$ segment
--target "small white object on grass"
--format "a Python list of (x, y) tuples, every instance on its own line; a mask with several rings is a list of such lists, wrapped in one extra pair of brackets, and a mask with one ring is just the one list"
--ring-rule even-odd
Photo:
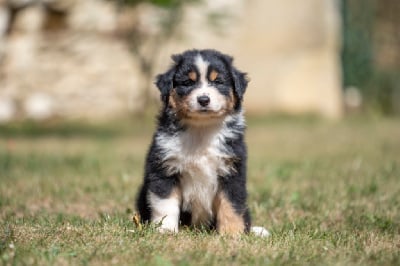
[(269, 237), (271, 235), (269, 231), (266, 228), (258, 226), (254, 226), (250, 228), (250, 232), (255, 235), (261, 237)]

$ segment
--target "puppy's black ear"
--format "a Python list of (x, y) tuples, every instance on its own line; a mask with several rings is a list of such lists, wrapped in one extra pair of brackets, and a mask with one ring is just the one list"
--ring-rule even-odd
[(167, 105), (170, 92), (173, 87), (173, 79), (175, 72), (175, 66), (163, 74), (159, 74), (156, 78), (156, 82), (155, 83), (158, 88), (160, 91), (161, 100)]
[(159, 74), (156, 78), (156, 82), (155, 83), (158, 88), (160, 91), (161, 96), (161, 100), (166, 104), (164, 105), (168, 105), (168, 100), (170, 92), (173, 87), (173, 80), (176, 70), (178, 63), (179, 65), (183, 58), (184, 57), (180, 54), (175, 54), (177, 55), (172, 55), (171, 57), (174, 62), (174, 64), (167, 72), (163, 74)]
[(247, 74), (240, 71), (233, 66), (233, 57), (224, 54), (223, 53), (222, 58), (223, 59), (230, 70), (230, 73), (232, 78), (233, 84), (233, 88), (235, 95), (237, 98), (237, 102), (235, 108), (237, 110), (241, 107), (242, 99), (243, 101), (243, 96), (245, 92), (249, 81), (247, 77)]
[(181, 54), (175, 54), (171, 56), (171, 57), (175, 64), (180, 64), (183, 59), (183, 55)]
[(249, 81), (246, 73), (244, 73), (238, 70), (234, 67), (232, 66), (231, 70), (231, 74), (233, 79), (234, 88), (234, 92), (237, 98), (237, 101), (235, 109), (239, 109), (241, 105), (243, 98), (243, 96), (246, 90)]

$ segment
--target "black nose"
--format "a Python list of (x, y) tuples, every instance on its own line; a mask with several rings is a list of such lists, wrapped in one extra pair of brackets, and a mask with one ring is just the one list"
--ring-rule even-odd
[(203, 96), (198, 96), (197, 99), (198, 103), (203, 107), (207, 106), (210, 102), (210, 100), (209, 96), (205, 95), (201, 95)]

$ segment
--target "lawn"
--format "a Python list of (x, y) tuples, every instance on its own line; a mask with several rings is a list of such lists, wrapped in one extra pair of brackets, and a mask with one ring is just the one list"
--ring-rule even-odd
[(0, 126), (0, 261), (5, 265), (87, 265), (282, 265), (400, 265), (400, 120), (355, 118), (337, 122), (331, 122), (310, 118), (258, 118), (248, 120), (247, 142), (249, 149), (248, 176), (249, 204), (255, 225), (266, 226), (273, 234), (268, 239), (246, 234), (238, 238), (225, 237), (199, 230), (183, 230), (177, 235), (160, 235), (151, 227), (137, 228), (132, 220), (135, 195), (142, 178), (144, 157), (154, 126), (151, 120), (135, 120), (115, 121), (99, 125), (47, 123), (41, 126), (29, 123)]

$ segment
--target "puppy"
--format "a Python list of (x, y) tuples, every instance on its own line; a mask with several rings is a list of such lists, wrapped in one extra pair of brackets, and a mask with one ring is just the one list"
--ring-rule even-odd
[[(152, 222), (160, 225), (160, 231), (178, 232), (181, 225), (215, 229), (222, 234), (237, 234), (249, 232), (251, 222), (246, 200), (246, 164), (247, 154), (244, 140), (245, 122), (242, 109), (242, 101), (248, 82), (246, 75), (232, 65), (233, 58), (214, 50), (190, 50), (180, 54), (172, 56), (173, 64), (167, 72), (157, 76), (156, 85), (160, 91), (163, 104), (158, 120), (158, 126), (154, 135), (146, 160), (144, 180), (137, 199), (137, 206), (142, 222)], [(262, 228), (253, 228), (253, 231), (262, 235), (268, 233)]]

